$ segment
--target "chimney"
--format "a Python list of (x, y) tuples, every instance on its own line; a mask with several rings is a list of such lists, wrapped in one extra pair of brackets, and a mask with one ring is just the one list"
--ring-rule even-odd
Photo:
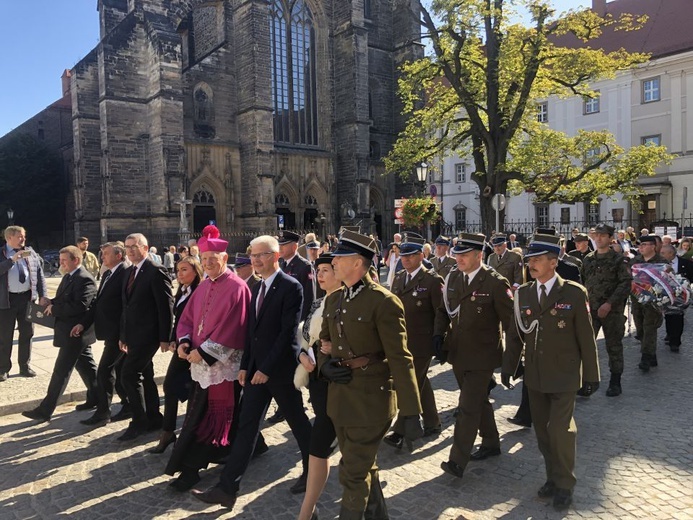
[(62, 85), (62, 96), (64, 97), (69, 96), (71, 89), (71, 72), (69, 69), (65, 69), (61, 77)]
[(607, 2), (607, 0), (592, 0), (592, 11), (593, 11), (600, 16), (602, 16), (606, 15), (607, 10), (606, 6)]

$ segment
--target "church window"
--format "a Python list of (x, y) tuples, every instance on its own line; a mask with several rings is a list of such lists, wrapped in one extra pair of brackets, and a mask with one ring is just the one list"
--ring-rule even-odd
[(306, 195), (304, 199), (305, 205), (310, 207), (311, 206), (317, 206), (318, 204), (316, 197), (312, 195)]
[(316, 146), (318, 142), (317, 96), (315, 34), (312, 14), (304, 0), (272, 0), (270, 8), (270, 37), (273, 109), (274, 137), (276, 142), (303, 145)]
[(290, 205), (290, 201), (288, 197), (288, 196), (283, 193), (278, 193), (275, 197), (275, 203), (277, 207), (287, 207)]
[(213, 93), (211, 89), (208, 85), (202, 83), (195, 87), (193, 94), (194, 122), (194, 129), (196, 136), (204, 138), (215, 138), (214, 114)]
[(194, 194), (193, 199), (193, 203), (198, 204), (207, 205), (211, 205), (215, 204), (215, 199), (213, 194), (205, 189), (200, 189)]

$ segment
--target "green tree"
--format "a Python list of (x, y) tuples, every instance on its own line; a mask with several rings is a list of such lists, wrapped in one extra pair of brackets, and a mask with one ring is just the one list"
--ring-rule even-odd
[(6, 138), (0, 143), (0, 202), (0, 210), (3, 214), (10, 206), (14, 211), (14, 221), (27, 229), (29, 242), (35, 245), (38, 238), (61, 229), (64, 219), (65, 189), (62, 162), (60, 157), (30, 135), (17, 133)]
[[(525, 189), (536, 192), (537, 200), (573, 202), (621, 192), (633, 198), (640, 192), (637, 182), (639, 175), (653, 175), (655, 167), (668, 158), (665, 148), (658, 146), (637, 146), (624, 151), (607, 132), (581, 132), (573, 138), (537, 123), (537, 102), (550, 96), (590, 98), (599, 95), (589, 87), (594, 81), (613, 77), (619, 71), (631, 68), (648, 60), (649, 55), (621, 50), (608, 53), (588, 45), (605, 30), (636, 30), (647, 20), (629, 15), (602, 17), (590, 10), (570, 11), (557, 17), (548, 0), (432, 0), (429, 9), (422, 8), (422, 22), (431, 50), (428, 56), (403, 66), (399, 89), (408, 123), (386, 160), (388, 170), (408, 177), (412, 164), (453, 153), (471, 155), (475, 170), (470, 177), (479, 185), (482, 222), (487, 234), (496, 222), (491, 203), (494, 194)], [(527, 26), (513, 22), (518, 9), (527, 9), (533, 21)], [(585, 46), (561, 47), (555, 42), (568, 35), (578, 38)]]

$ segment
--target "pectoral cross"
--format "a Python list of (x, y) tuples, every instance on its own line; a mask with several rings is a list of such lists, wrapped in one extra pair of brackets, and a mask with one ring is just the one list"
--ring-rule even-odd
[(204, 318), (200, 323), (198, 327), (198, 336), (201, 336), (204, 326)]

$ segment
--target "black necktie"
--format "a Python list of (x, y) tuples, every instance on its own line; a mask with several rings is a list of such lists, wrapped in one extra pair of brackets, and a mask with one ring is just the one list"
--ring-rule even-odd
[(257, 302), (256, 309), (256, 318), (259, 314), (264, 301), (266, 285), (265, 287), (264, 279), (261, 283), (260, 290)]
[[(20, 257), (16, 264), (18, 271), (18, 278), (20, 283), (23, 284), (26, 282), (26, 274), (23, 263), (24, 259)], [(20, 249), (14, 249), (15, 253), (20, 251)]]
[(100, 294), (107, 281), (108, 281), (112, 273), (111, 270), (107, 270), (104, 274), (99, 287), (99, 294)]
[(540, 307), (542, 311), (544, 310), (547, 304), (547, 299), (546, 286), (543, 284), (540, 285), (540, 290), (541, 292), (539, 301)]
[(410, 284), (411, 279), (411, 275), (408, 273), (407, 272), (405, 283), (405, 287)]
[(464, 290), (466, 290), (469, 286), (469, 277), (466, 273), (464, 276)]
[(130, 276), (127, 283), (126, 290), (126, 295), (129, 297), (131, 294), (136, 276), (137, 268), (136, 266), (133, 266)]

